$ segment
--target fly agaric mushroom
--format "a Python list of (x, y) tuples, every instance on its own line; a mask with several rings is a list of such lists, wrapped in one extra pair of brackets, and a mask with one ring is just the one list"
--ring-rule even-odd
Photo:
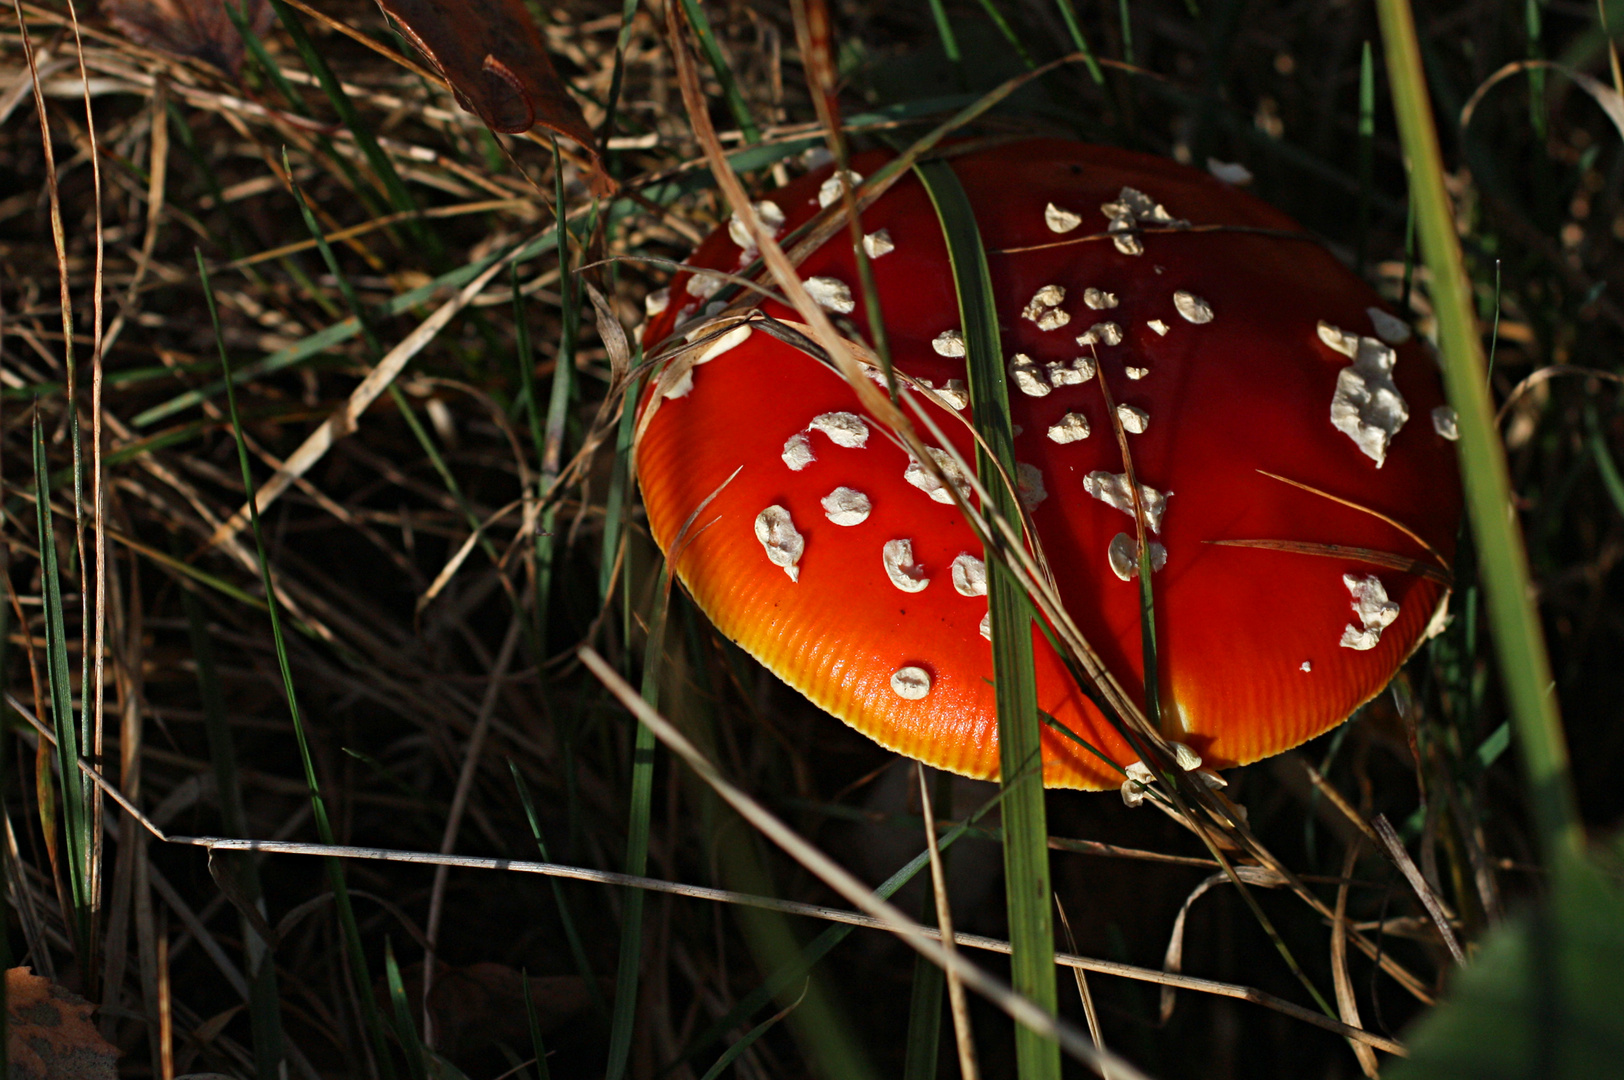
[[(1036, 141), (951, 159), (985, 238), (1008, 375), (1020, 486), (1068, 614), (1129, 694), (1143, 693), (1136, 527), (1116, 426), (1125, 432), (1152, 540), (1163, 732), (1218, 769), (1275, 754), (1328, 730), (1381, 690), (1442, 611), (1461, 500), (1447, 429), (1426, 417), (1447, 414), (1433, 360), (1375, 294), (1283, 214), (1203, 173), (1137, 153), (1058, 141)], [(941, 482), (885, 433), (841, 377), (822, 362), (746, 322), (703, 322), (716, 279), (683, 271), (644, 333), (649, 346), (684, 332), (704, 343), (646, 394), (637, 460), (651, 532), (668, 554), (687, 522), (674, 570), (719, 629), (818, 705), (890, 748), (947, 770), (987, 778), (999, 772), (983, 549)], [(862, 225), (897, 370), (936, 393), (936, 419), (964, 461), (975, 460), (967, 410), (965, 349), (946, 244), (926, 190), (910, 176), (864, 211)], [(1122, 766), (1138, 757), (1075, 684), (1041, 630), (1034, 629), (1038, 706)], [(843, 230), (800, 264), (809, 293), (857, 336), (867, 323), (852, 249)], [(763, 219), (782, 237), (839, 197), (839, 181), (825, 168), (772, 193)], [(1121, 774), (1050, 729), (1042, 733), (1046, 784), (1094, 789), (1121, 784)], [(698, 248), (689, 265), (732, 273), (753, 255), (723, 228)], [(792, 322), (797, 314), (769, 299), (758, 310)], [(853, 173), (872, 172), (884, 155), (858, 156)]]

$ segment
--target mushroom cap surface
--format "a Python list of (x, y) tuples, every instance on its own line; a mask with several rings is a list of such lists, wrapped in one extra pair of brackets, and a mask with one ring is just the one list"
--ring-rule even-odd
[[(1331, 729), (1379, 691), (1421, 641), (1442, 601), (1462, 502), (1453, 447), (1429, 416), (1445, 405), (1434, 359), (1371, 290), (1285, 215), (1205, 174), (1153, 156), (1057, 140), (1034, 140), (950, 159), (975, 211), (988, 256), (1010, 384), (1016, 458), (1039, 491), (1030, 513), (1070, 617), (1130, 696), (1144, 693), (1138, 585), (1111, 567), (1132, 559), (1135, 520), (1097, 495), (1125, 470), (1098, 378), (1108, 379), (1141, 484), (1167, 496), (1156, 535), (1166, 562), (1153, 576), (1164, 731), (1219, 768), (1256, 761)], [(983, 552), (958, 510), (906, 479), (911, 461), (830, 367), (759, 330), (717, 344), (680, 397), (645, 393), (637, 463), (652, 534), (666, 552), (693, 517), (672, 565), (715, 626), (820, 707), (893, 750), (965, 776), (996, 777), (999, 768), (991, 648), (981, 631), (986, 596), (955, 588), (954, 560)], [(921, 183), (906, 176), (862, 215), (865, 235), (887, 234), (872, 264), (896, 368), (940, 389), (965, 379), (965, 362), (941, 336), (960, 327), (953, 277), (937, 216)], [(1122, 766), (1138, 757), (1073, 681), (1040, 628), (1033, 630), (1038, 706)], [(826, 306), (868, 326), (853, 255), (844, 229), (798, 268)], [(1050, 787), (1115, 788), (1122, 775), (1052, 729), (1043, 731), (1044, 775)], [(651, 347), (703, 312), (708, 297), (682, 272), (643, 336)], [(784, 212), (780, 236), (817, 213), (827, 168), (765, 195)], [(746, 255), (724, 227), (696, 250), (689, 265), (734, 272)], [(927, 405), (966, 462), (975, 460), (968, 413)], [(1148, 197), (1118, 241), (1104, 235), (1132, 199), (1124, 188)], [(1431, 575), (1337, 552), (1363, 548), (1433, 568)], [(840, 414), (861, 420), (867, 439), (841, 432)], [(762, 312), (797, 323), (795, 311), (765, 300)], [(856, 157), (853, 171), (870, 173), (887, 155)], [(1266, 471), (1329, 494), (1363, 510), (1269, 477)], [(1295, 548), (1229, 545), (1232, 541), (1283, 541)]]

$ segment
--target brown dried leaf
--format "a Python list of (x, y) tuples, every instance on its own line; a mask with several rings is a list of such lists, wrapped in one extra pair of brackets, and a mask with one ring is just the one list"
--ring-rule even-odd
[(444, 76), (462, 105), (499, 133), (525, 133), (538, 124), (578, 143), (597, 161), (598, 153), (593, 135), (581, 111), (559, 77), (545, 49), (542, 37), (522, 0), (379, 0), (380, 6), (398, 22), (404, 33)]
[(90, 1018), (93, 1005), (22, 966), (6, 971), (9, 1070), (12, 1080), (115, 1080), (117, 1049), (102, 1039)]
[[(101, 10), (116, 28), (135, 43), (176, 55), (206, 61), (233, 78), (239, 74), (244, 54), (243, 39), (225, 11), (224, 0), (102, 0)], [(266, 0), (245, 0), (250, 24), (259, 35), (268, 32), (272, 24), (272, 12)]]

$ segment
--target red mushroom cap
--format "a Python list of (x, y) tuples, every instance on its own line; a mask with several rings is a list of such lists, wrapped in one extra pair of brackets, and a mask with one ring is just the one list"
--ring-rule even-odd
[[(1160, 683), (1164, 730), (1216, 768), (1246, 763), (1290, 748), (1336, 725), (1380, 690), (1423, 637), (1441, 604), (1461, 506), (1451, 429), (1433, 359), (1371, 290), (1283, 214), (1209, 176), (1159, 158), (1061, 141), (1033, 141), (952, 159), (987, 246), (1006, 362), (1023, 491), (1067, 611), (1117, 680), (1135, 697), (1144, 689), (1132, 503), (1100, 378), (1109, 380), (1153, 527)], [(949, 498), (863, 408), (851, 387), (826, 365), (766, 333), (736, 327), (707, 346), (689, 377), (650, 390), (637, 459), (651, 531), (666, 553), (691, 517), (674, 570), (718, 628), (814, 702), (889, 748), (955, 772), (991, 778), (999, 766), (980, 544)], [(937, 217), (921, 184), (905, 177), (862, 216), (897, 369), (955, 399), (966, 375), (953, 277)], [(1039, 707), (1123, 766), (1138, 757), (1077, 687), (1042, 632), (1034, 632)], [(819, 302), (867, 327), (853, 255), (844, 231), (805, 260), (799, 272)], [(1116, 787), (1122, 776), (1064, 737), (1044, 731), (1045, 781), (1052, 786)], [(811, 217), (838, 185), (824, 169), (769, 195), (784, 234)], [(644, 335), (651, 347), (709, 302), (703, 277), (680, 273)], [(692, 256), (690, 264), (734, 272), (749, 253), (721, 229)], [(974, 461), (971, 433), (949, 410), (929, 404), (962, 458)], [(763, 313), (797, 322), (795, 311), (767, 300)], [(883, 154), (856, 158), (858, 174), (879, 167)]]

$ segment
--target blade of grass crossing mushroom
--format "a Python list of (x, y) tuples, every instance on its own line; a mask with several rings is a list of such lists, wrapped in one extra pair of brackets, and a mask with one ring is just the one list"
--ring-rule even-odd
[[(334, 844), (334, 834), (316, 773), (308, 739), (302, 721), (270, 569), (233, 382), (210, 279), (199, 248), (194, 255), (224, 375), (228, 409), (236, 444), (262, 585), (283, 688), (311, 802), (314, 821), (323, 844)], [(329, 857), (325, 861), (354, 982), (364, 988), (372, 985), (359, 931), (340, 859)], [(384, 1080), (395, 1080), (383, 1019), (372, 996), (368, 991), (355, 994), (370, 1041), (375, 1068)]]
[[(229, 835), (248, 836), (246, 817), (242, 802), (237, 757), (215, 659), (213, 641), (208, 632), (203, 610), (192, 588), (183, 586), (179, 591), (186, 619), (222, 824)], [(267, 950), (267, 944), (243, 916), (240, 923), (245, 955), (245, 971), (251, 980), (250, 1019), (256, 1075), (278, 1076), (283, 1055), (276, 967)], [(248, 903), (259, 905), (263, 894), (256, 861), (235, 855), (234, 875)]]
[(76, 955), (86, 964), (90, 963), (91, 903), (88, 868), (90, 818), (86, 785), (77, 764), (82, 750), (79, 727), (73, 707), (60, 572), (58, 563), (48, 466), (39, 412), (35, 411), (32, 430), (35, 503), (44, 617), (47, 700), (55, 733), (60, 795), (63, 853), (71, 912), (64, 912)]
[[(625, 1076), (635, 1020), (642, 937), (642, 919), (645, 893), (633, 888), (625, 895), (606, 1080), (621, 1080)], [(630, 875), (643, 876), (646, 866), (652, 807), (652, 795), (656, 740), (648, 726), (640, 721), (636, 724), (628, 805), (628, 831), (624, 872)], [(658, 708), (659, 684), (671, 599), (669, 570), (662, 566), (656, 583), (655, 602), (646, 642), (640, 693), (650, 709)]]
[(1514, 503), (1504, 452), (1495, 429), (1473, 299), (1455, 225), (1412, 12), (1407, 0), (1379, 0), (1377, 7), (1386, 50), (1388, 75), (1402, 144), (1410, 167), (1410, 186), (1422, 254), (1429, 268), (1446, 391), (1458, 418), (1458, 444), (1468, 516), (1471, 522), (1500, 670), (1528, 786), (1532, 816), (1545, 860), (1557, 871), (1582, 855), (1583, 843), (1564, 736), (1520, 529), (1510, 510)]
[[(1032, 620), (1012, 572), (1001, 561), (990, 561), (989, 597), (1004, 808), (1006, 891), (1013, 954), (1011, 972), (1013, 988), (1052, 1016), (1057, 1010), (1050, 880), (1040, 738), (1033, 660)], [(1022, 519), (1016, 496), (998, 475), (1014, 476), (1013, 440), (998, 323), (985, 253), (973, 211), (958, 179), (947, 162), (931, 161), (915, 167), (936, 208), (949, 251), (967, 351), (968, 379), (975, 425), (986, 449), (978, 450), (977, 472), (994, 504), (986, 509), (1019, 530)], [(1017, 1063), (1022, 1080), (1059, 1077), (1059, 1046), (1024, 1024), (1016, 1031)]]

